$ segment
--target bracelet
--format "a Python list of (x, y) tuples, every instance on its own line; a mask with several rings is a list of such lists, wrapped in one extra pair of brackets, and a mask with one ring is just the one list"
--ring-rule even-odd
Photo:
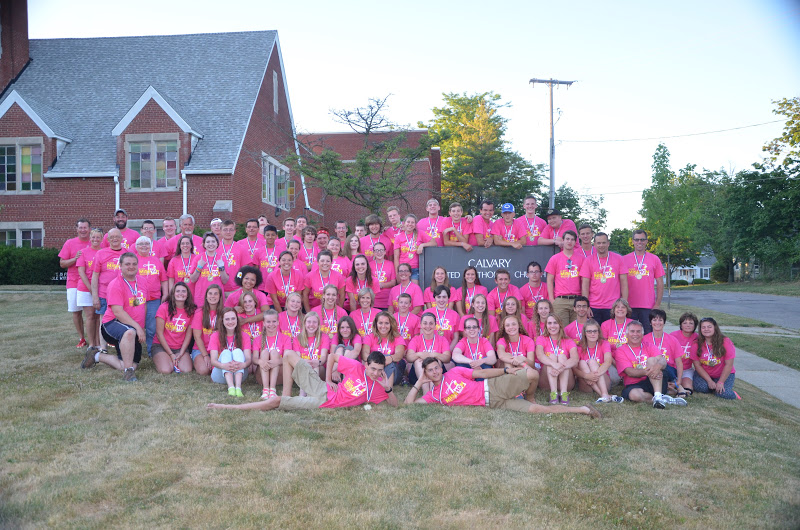
[(393, 392), (393, 387), (391, 387), (387, 390), (384, 391), (387, 393), (387, 394)]
[(504, 367), (504, 374), (508, 374), (508, 372), (507, 367)]
[(414, 390), (420, 391), (420, 388), (415, 385), (413, 387)]

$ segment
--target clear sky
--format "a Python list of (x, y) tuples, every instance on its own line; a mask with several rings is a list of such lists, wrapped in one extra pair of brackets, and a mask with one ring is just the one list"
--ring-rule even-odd
[[(89, 37), (263, 30), (278, 29), (294, 117), (299, 133), (345, 130), (331, 119), (329, 108), (352, 108), (390, 93), (390, 117), (398, 123), (411, 124), (432, 118), (430, 108), (442, 105), (442, 93), (495, 91), (512, 105), (502, 113), (509, 120), (507, 136), (514, 148), (534, 163), (549, 163), (549, 107), (547, 86), (527, 83), (533, 77), (579, 81), (571, 87), (555, 90), (555, 106), (563, 111), (556, 128), (556, 185), (566, 182), (582, 194), (603, 194), (609, 213), (607, 229), (629, 227), (641, 205), (641, 191), (650, 184), (652, 157), (659, 140), (624, 142), (581, 143), (576, 140), (614, 140), (672, 136), (734, 128), (776, 120), (771, 100), (800, 95), (800, 2), (788, 0), (721, 0), (661, 2), (621, 1), (610, 2), (476, 1), (443, 2), (410, 0), (403, 2), (347, 1), (186, 1), (121, 3), (105, 0), (29, 0), (29, 30), (31, 38)], [(781, 122), (710, 135), (663, 139), (672, 154), (673, 170), (694, 162), (699, 168), (743, 170), (761, 158), (761, 146), (782, 131)]]

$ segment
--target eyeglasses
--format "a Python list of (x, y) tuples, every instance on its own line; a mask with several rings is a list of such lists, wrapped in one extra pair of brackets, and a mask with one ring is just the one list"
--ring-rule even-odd
[(474, 326), (465, 326), (465, 329), (468, 330), (473, 330), (480, 329), (478, 328), (480, 327), (472, 325)]
[(633, 241), (636, 242), (643, 242), (647, 241), (647, 238), (633, 238)]
[(585, 333), (599, 333), (599, 330), (595, 329), (591, 329), (589, 330), (585, 330)]

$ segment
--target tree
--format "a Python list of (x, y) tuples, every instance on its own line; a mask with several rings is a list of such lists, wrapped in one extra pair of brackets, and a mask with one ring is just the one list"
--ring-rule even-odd
[(772, 140), (761, 149), (770, 155), (768, 161), (769, 165), (789, 169), (800, 164), (800, 96), (773, 101), (777, 108), (773, 110), (774, 114), (788, 118), (783, 131), (779, 137)]
[(633, 229), (619, 229), (619, 228), (611, 231), (609, 235), (609, 250), (624, 256), (634, 251), (632, 244), (632, 237)]
[(696, 199), (692, 192), (692, 185), (698, 184), (693, 165), (689, 165), (677, 174), (671, 169), (669, 160), (670, 154), (665, 144), (659, 144), (653, 156), (652, 185), (642, 193), (642, 207), (639, 213), (643, 218), (642, 228), (648, 231), (651, 239), (655, 240), (653, 252), (666, 260), (669, 278), (677, 265), (695, 265), (699, 260), (699, 250), (692, 240), (697, 212)]
[(499, 109), (507, 105), (500, 104), (500, 96), (489, 91), (479, 94), (443, 94), (444, 106), (432, 109), (434, 118), (427, 123), (419, 122), (419, 126), (428, 129), (434, 145), (440, 146), (442, 157), (442, 198), (445, 203), (456, 201), (461, 203), (465, 211), (477, 212), (481, 200), (489, 199), (498, 204), (511, 201), (520, 211), (525, 194), (541, 195), (542, 182), (545, 166), (531, 164), (520, 155), (508, 148), (504, 139), (506, 120), (499, 113)]
[(343, 162), (339, 154), (330, 149), (320, 145), (307, 144), (302, 146), (303, 153), (299, 156), (292, 154), (286, 158), (285, 163), (294, 170), (302, 173), (321, 187), (326, 195), (344, 199), (371, 212), (379, 212), (386, 202), (402, 202), (409, 208), (408, 194), (412, 191), (416, 191), (414, 161), (427, 157), (431, 145), (429, 137), (424, 137), (419, 145), (408, 145), (408, 130), (391, 123), (385, 115), (388, 96), (381, 99), (371, 98), (367, 106), (349, 110), (345, 109), (330, 111), (336, 119), (361, 136), (363, 145), (358, 151), (353, 162)]
[(607, 210), (601, 206), (603, 202), (603, 196), (587, 195), (581, 196), (573, 189), (566, 184), (562, 184), (556, 191), (554, 198), (554, 202), (555, 208), (561, 211), (564, 217), (573, 220), (578, 227), (585, 223), (591, 225), (596, 232), (601, 231), (605, 225), (607, 214)]

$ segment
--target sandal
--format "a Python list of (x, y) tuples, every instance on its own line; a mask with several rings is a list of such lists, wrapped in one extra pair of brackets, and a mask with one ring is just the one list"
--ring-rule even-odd
[(676, 396), (680, 398), (685, 398), (689, 395), (685, 390), (677, 393)]
[(684, 392), (687, 396), (692, 396), (693, 394), (693, 389), (687, 388), (686, 389), (685, 387)]

